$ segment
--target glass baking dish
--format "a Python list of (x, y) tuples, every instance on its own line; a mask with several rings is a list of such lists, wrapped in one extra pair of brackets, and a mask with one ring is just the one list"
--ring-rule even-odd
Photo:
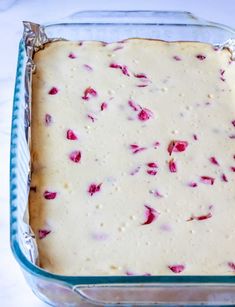
[[(119, 304), (123, 306), (162, 305), (172, 306), (209, 305), (235, 305), (235, 276), (100, 276), (64, 276), (52, 274), (43, 270), (33, 263), (34, 255), (29, 247), (31, 243), (28, 234), (28, 225), (24, 223), (25, 211), (27, 207), (29, 163), (30, 159), (27, 141), (27, 123), (25, 119), (25, 96), (24, 76), (26, 64), (26, 57), (23, 40), (20, 43), (15, 88), (12, 121), (10, 171), (10, 195), (11, 225), (10, 229), (11, 247), (14, 255), (21, 267), (27, 281), (35, 294), (45, 302), (54, 306), (85, 306), (100, 305), (113, 306)], [(190, 13), (184, 12), (156, 11), (92, 11), (88, 12), (79, 12), (63, 20), (59, 23), (45, 25), (45, 32), (49, 38), (60, 37), (71, 40), (99, 40), (107, 42), (117, 41), (133, 37), (140, 37), (161, 39), (171, 41), (185, 40), (207, 42), (215, 45), (222, 44), (235, 38), (235, 31), (229, 27), (199, 19)]]

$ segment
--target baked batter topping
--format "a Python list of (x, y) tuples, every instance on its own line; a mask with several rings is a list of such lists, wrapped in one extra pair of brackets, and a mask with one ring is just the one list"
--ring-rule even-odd
[(30, 196), (30, 223), (37, 240), (41, 267), (53, 273), (68, 275), (167, 275), (171, 274), (200, 275), (207, 274), (212, 275), (235, 274), (235, 251), (233, 246), (235, 238), (235, 69), (229, 50), (218, 50), (207, 44), (192, 42), (168, 42), (142, 39), (130, 39), (123, 42), (107, 44), (92, 41), (80, 42), (59, 41), (48, 44), (34, 56), (36, 71), (33, 77), (32, 124), (31, 156), (32, 160), (32, 176)]

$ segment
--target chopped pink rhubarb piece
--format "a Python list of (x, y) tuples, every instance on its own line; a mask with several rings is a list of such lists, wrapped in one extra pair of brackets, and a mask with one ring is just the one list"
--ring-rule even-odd
[(235, 167), (233, 166), (230, 167), (230, 168), (232, 172), (235, 172)]
[(95, 122), (96, 118), (92, 115), (88, 114), (87, 117), (93, 122)]
[(228, 262), (228, 266), (234, 271), (235, 271), (235, 263), (233, 262)]
[(148, 120), (153, 116), (153, 113), (149, 110), (146, 108), (144, 108), (139, 112), (138, 116), (139, 120), (143, 121), (147, 121)]
[(124, 65), (122, 68), (122, 73), (125, 75), (130, 76), (128, 71), (127, 66)]
[(78, 57), (73, 53), (71, 53), (73, 52), (69, 53), (68, 57), (71, 59), (74, 59)]
[(57, 194), (57, 192), (45, 191), (43, 195), (45, 199), (50, 200), (52, 200), (56, 198)]
[(157, 142), (154, 142), (153, 147), (154, 145), (154, 149), (156, 149), (160, 146), (160, 142), (159, 141), (155, 141)]
[(228, 182), (227, 176), (224, 174), (221, 175), (221, 180), (224, 182)]
[(198, 186), (199, 185), (195, 182), (189, 182), (188, 186), (194, 188)]
[(170, 142), (168, 146), (168, 152), (171, 156), (172, 152), (181, 152), (185, 151), (188, 145), (188, 142), (186, 141), (174, 140)]
[(136, 86), (142, 88), (143, 87), (147, 87), (149, 85), (147, 84), (139, 84)]
[(155, 176), (157, 174), (157, 170), (150, 170), (152, 169), (145, 171), (150, 175)]
[(146, 147), (140, 147), (139, 145), (135, 144), (131, 144), (130, 146), (130, 150), (131, 149), (133, 154), (134, 154), (138, 153), (147, 149)]
[(154, 190), (150, 190), (150, 193), (154, 195), (155, 197), (159, 198), (163, 198), (164, 196), (157, 190), (152, 191)]
[(41, 229), (39, 229), (38, 232), (39, 239), (44, 239), (47, 235), (51, 233), (51, 230)]
[(220, 78), (222, 81), (226, 81), (226, 79), (224, 77), (225, 70), (221, 69), (220, 70)]
[(86, 64), (84, 64), (83, 67), (88, 71), (93, 71), (93, 69), (90, 65)]
[(70, 129), (68, 129), (66, 135), (67, 139), (70, 140), (77, 140), (78, 138), (74, 131)]
[(234, 120), (231, 122), (234, 127), (235, 127), (235, 120)]
[(55, 87), (53, 87), (49, 90), (48, 94), (51, 95), (56, 95), (57, 94), (59, 90)]
[(214, 184), (215, 178), (214, 178), (207, 176), (201, 176), (200, 179), (202, 183), (212, 185)]
[(214, 156), (213, 156), (209, 158), (209, 161), (213, 164), (219, 166), (219, 164), (217, 160)]
[(158, 218), (159, 214), (159, 212), (158, 212), (153, 208), (149, 207), (151, 206), (145, 205), (144, 205), (146, 209), (146, 213), (145, 211), (146, 216), (146, 220), (143, 224), (142, 222), (142, 225), (146, 225), (151, 224), (154, 220)]
[(103, 102), (101, 105), (101, 111), (105, 110), (105, 108), (106, 110), (108, 106), (106, 102)]
[(130, 76), (128, 70), (127, 66), (126, 65), (122, 65), (114, 63), (112, 63), (108, 66), (111, 68), (118, 69), (120, 69), (124, 75), (129, 76)]
[(82, 99), (87, 100), (88, 100), (92, 97), (96, 97), (97, 95), (97, 94), (96, 90), (90, 87), (89, 87), (85, 89), (84, 94), (82, 97)]
[(195, 220), (200, 221), (208, 219), (212, 217), (212, 214), (209, 212), (208, 214), (199, 216), (192, 216), (186, 221), (191, 221)]
[(169, 164), (168, 164), (170, 172), (174, 173), (177, 172), (177, 166), (175, 161), (173, 160), (175, 159), (171, 159), (169, 162)]
[(181, 61), (182, 60), (179, 56), (175, 55), (177, 56), (173, 56), (173, 60), (174, 59), (177, 61)]
[(128, 103), (131, 108), (135, 111), (137, 111), (141, 108), (139, 106), (135, 104), (132, 100), (129, 100)]
[(140, 74), (135, 74), (133, 75), (137, 78), (143, 79), (147, 79), (147, 77), (144, 73), (138, 73)]
[(185, 266), (183, 265), (182, 265), (177, 264), (177, 265), (168, 266), (168, 267), (172, 272), (177, 274), (180, 273), (185, 270)]
[(198, 60), (202, 60), (201, 61), (206, 59), (206, 56), (201, 54), (197, 54), (199, 55), (196, 55), (196, 57)]
[(52, 122), (52, 116), (49, 114), (45, 114), (45, 124), (46, 126), (50, 126)]
[(88, 189), (88, 193), (91, 195), (89, 196), (94, 196), (92, 195), (100, 191), (102, 183), (98, 184), (93, 183), (91, 184), (90, 185)]
[(147, 166), (151, 168), (156, 168), (159, 166), (154, 162), (150, 162), (146, 164), (148, 165)]
[(79, 163), (81, 159), (81, 151), (76, 150), (72, 152), (71, 152), (69, 156), (70, 160), (74, 162), (75, 163)]

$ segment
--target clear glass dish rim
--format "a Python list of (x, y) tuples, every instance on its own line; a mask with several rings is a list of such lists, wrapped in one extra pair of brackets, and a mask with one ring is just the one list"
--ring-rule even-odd
[[(31, 275), (51, 281), (65, 284), (70, 287), (79, 285), (83, 286), (90, 285), (96, 286), (100, 285), (113, 286), (118, 286), (127, 285), (125, 286), (148, 285), (168, 286), (177, 285), (177, 286), (184, 285), (226, 285), (226, 286), (235, 284), (235, 276), (219, 275), (191, 275), (177, 276), (179, 275), (153, 276), (71, 276), (54, 274), (46, 271), (35, 265), (27, 259), (21, 249), (18, 239), (18, 228), (15, 226), (18, 222), (13, 213), (17, 208), (16, 199), (17, 201), (17, 185), (15, 184), (17, 164), (17, 151), (18, 137), (19, 108), (17, 105), (20, 100), (20, 89), (24, 81), (22, 77), (22, 70), (24, 59), (24, 45), (23, 40), (21, 40), (19, 46), (18, 60), (15, 85), (13, 107), (11, 133), (10, 166), (10, 243), (13, 254), (22, 269)], [(195, 24), (187, 23), (171, 24), (172, 26), (176, 25), (189, 26), (195, 25), (200, 26), (207, 26), (224, 29), (235, 35), (235, 30), (225, 25), (208, 21), (207, 20), (199, 19), (189, 12), (179, 11), (157, 11), (147, 10), (125, 11), (97, 11), (82, 11), (75, 14), (80, 15), (90, 13), (99, 15), (99, 13), (152, 13), (171, 14), (178, 13), (186, 14), (196, 20)], [(80, 24), (77, 22), (65, 22), (45, 24), (45, 28), (55, 26), (76, 24)], [(108, 24), (118, 25), (119, 23), (110, 23), (102, 23), (103, 25)], [(84, 25), (95, 24), (92, 22), (82, 23)], [(148, 23), (138, 22), (136, 23), (141, 24), (148, 25)], [(157, 25), (159, 23), (153, 22)]]

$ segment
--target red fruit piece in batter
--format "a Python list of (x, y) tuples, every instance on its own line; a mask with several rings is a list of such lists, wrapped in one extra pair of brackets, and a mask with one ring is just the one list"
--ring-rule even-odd
[(146, 121), (150, 119), (153, 115), (153, 114), (149, 109), (145, 108), (143, 108), (138, 114), (138, 116), (139, 120), (144, 121)]
[(84, 64), (83, 67), (88, 71), (92, 71), (93, 69), (90, 65), (86, 64)]
[(43, 195), (45, 199), (50, 200), (52, 200), (56, 198), (57, 194), (57, 192), (45, 191)]
[(149, 192), (155, 196), (155, 197), (159, 198), (163, 198), (164, 196), (157, 190), (153, 191), (151, 191)]
[(103, 102), (101, 105), (101, 111), (105, 110), (105, 108), (106, 110), (108, 106), (106, 102)]
[(157, 174), (157, 170), (147, 170), (147, 173), (150, 175), (155, 176)]
[(192, 216), (186, 221), (191, 221), (196, 220), (200, 221), (208, 219), (212, 217), (212, 214), (209, 212), (208, 214), (199, 216)]
[(198, 136), (195, 134), (193, 134), (193, 138), (195, 141), (198, 140)]
[(175, 161), (173, 160), (175, 159), (171, 159), (169, 162), (169, 164), (168, 164), (170, 172), (174, 173), (177, 172), (177, 166)]
[(235, 120), (234, 120), (231, 122), (234, 127), (235, 127)]
[(147, 79), (147, 77), (144, 73), (138, 73), (140, 74), (135, 74), (133, 75), (137, 78), (143, 79)]
[(145, 211), (146, 217), (146, 221), (143, 223), (141, 224), (144, 225), (151, 224), (157, 217), (158, 219), (159, 213), (160, 212), (158, 212), (153, 208), (149, 207), (151, 206), (145, 205), (144, 205), (146, 209), (146, 213)]
[(213, 156), (209, 158), (209, 161), (213, 164), (219, 166), (219, 164), (217, 160), (214, 156)]
[(130, 146), (130, 150), (131, 149), (133, 154), (134, 154), (138, 153), (147, 149), (148, 148), (142, 147), (138, 146), (140, 145), (135, 144), (131, 144)]
[(90, 185), (88, 189), (88, 193), (91, 195), (89, 196), (94, 196), (92, 195), (100, 191), (102, 183), (98, 184), (93, 183), (91, 184)]
[(224, 77), (225, 70), (221, 69), (220, 70), (220, 78), (222, 81), (226, 81), (226, 79)]
[(131, 108), (135, 111), (137, 111), (141, 108), (139, 106), (135, 104), (132, 100), (129, 100), (128, 103)]
[(150, 162), (146, 164), (148, 165), (147, 166), (151, 168), (156, 168), (159, 166), (154, 162)]
[(179, 56), (175, 55), (177, 56), (173, 56), (173, 60), (174, 59), (177, 61), (181, 61), (182, 60)]
[(177, 265), (168, 266), (168, 267), (172, 272), (177, 274), (182, 272), (183, 270), (184, 272), (185, 267), (186, 266), (182, 265), (177, 264)]
[(76, 134), (75, 134), (73, 130), (69, 129), (68, 131), (67, 129), (67, 135), (66, 133), (67, 139), (72, 140), (77, 140), (78, 138)]
[(88, 100), (92, 97), (96, 97), (97, 95), (97, 94), (96, 90), (90, 87), (89, 87), (85, 89), (84, 94), (82, 97), (82, 99), (87, 100)]
[(228, 182), (227, 176), (224, 174), (221, 175), (221, 180), (225, 182)]
[(149, 85), (147, 84), (139, 84), (136, 86), (142, 88), (143, 87), (147, 87)]
[(126, 65), (122, 65), (114, 63), (112, 63), (108, 66), (111, 68), (118, 69), (120, 69), (124, 75), (130, 76), (128, 70), (128, 69)]
[(81, 159), (81, 152), (77, 150), (76, 150), (72, 152), (71, 152), (69, 156), (70, 160), (76, 163), (79, 163)]
[(71, 53), (73, 52), (69, 53), (68, 57), (71, 59), (74, 59), (78, 57), (73, 53)]
[(45, 114), (45, 124), (46, 126), (50, 126), (52, 122), (52, 116), (49, 114)]
[(86, 116), (93, 122), (97, 119), (93, 116), (89, 114)]
[(188, 145), (188, 142), (186, 141), (174, 140), (170, 142), (168, 146), (168, 150), (167, 148), (169, 154), (171, 155), (173, 151), (174, 152), (181, 152), (185, 151)]
[(235, 263), (233, 262), (228, 262), (228, 266), (234, 271), (235, 271)]
[(38, 232), (39, 239), (43, 239), (44, 238), (49, 234), (51, 233), (51, 230), (41, 229), (39, 229)]
[(127, 66), (123, 65), (125, 66), (122, 66), (122, 70), (121, 68), (123, 74), (129, 76), (129, 74)]
[(214, 184), (215, 179), (211, 177), (207, 176), (201, 176), (200, 178), (202, 183), (212, 185)]
[(51, 95), (56, 95), (57, 94), (59, 90), (55, 87), (53, 87), (49, 90), (48, 94)]
[(157, 141), (153, 144), (154, 148), (155, 149), (156, 149), (160, 146), (160, 142), (158, 141)]
[(233, 166), (230, 167), (230, 168), (232, 172), (235, 172), (235, 167)]
[(196, 57), (198, 60), (202, 60), (201, 61), (206, 59), (206, 56), (201, 54), (197, 54), (199, 55), (196, 55)]
[(188, 186), (194, 188), (198, 186), (199, 185), (195, 182), (189, 182)]

